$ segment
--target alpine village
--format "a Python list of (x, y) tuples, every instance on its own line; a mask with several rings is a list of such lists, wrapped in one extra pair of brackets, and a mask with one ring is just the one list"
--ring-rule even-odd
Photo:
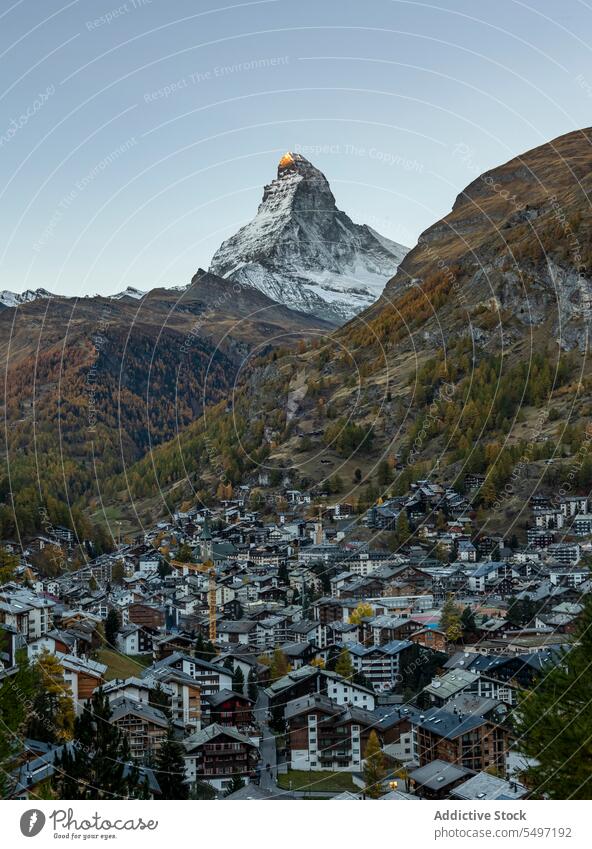
[(298, 148), (282, 157), (254, 218), (220, 246), (208, 270), (199, 269), (188, 285), (75, 299), (40, 291), (0, 297), (3, 414), (0, 518), (0, 787), (5, 799), (194, 799), (471, 800), (591, 798), (592, 674), (592, 372), (588, 350), (592, 304), (592, 129), (560, 137), (476, 178), (456, 199), (449, 214), (422, 234), (413, 250), (393, 242), (339, 210), (327, 179)]

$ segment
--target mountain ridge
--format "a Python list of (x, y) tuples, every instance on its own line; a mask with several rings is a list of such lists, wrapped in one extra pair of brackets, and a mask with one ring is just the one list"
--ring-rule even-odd
[[(79, 514), (96, 497), (100, 503), (102, 483), (130, 466), (158, 444), (173, 437), (202, 414), (205, 405), (225, 400), (238, 375), (255, 351), (295, 347), (305, 338), (328, 332), (333, 326), (275, 303), (264, 294), (199, 270), (184, 290), (154, 289), (141, 297), (37, 298), (0, 311), (0, 362), (5, 376), (0, 401), (5, 426), (0, 439), (4, 462), (0, 470), (0, 537), (10, 538), (18, 532), (26, 534), (38, 529), (45, 508), (52, 522), (72, 526), (71, 510), (76, 511), (79, 532), (91, 539), (92, 531)], [(44, 468), (42, 493), (36, 483), (40, 466)], [(11, 503), (4, 503), (12, 490), (16, 493)]]

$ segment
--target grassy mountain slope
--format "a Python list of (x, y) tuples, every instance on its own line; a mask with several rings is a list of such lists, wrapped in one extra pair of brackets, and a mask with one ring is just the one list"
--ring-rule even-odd
[(5, 376), (0, 403), (5, 426), (2, 433), (3, 466), (0, 472), (0, 537), (18, 537), (46, 527), (48, 522), (78, 526), (82, 537), (93, 533), (81, 511), (94, 499), (100, 501), (100, 487), (104, 481), (140, 459), (152, 447), (170, 439), (201, 415), (204, 407), (228, 396), (243, 362), (254, 352), (293, 345), (303, 338), (326, 330), (331, 326), (278, 304), (256, 291), (199, 271), (186, 291), (156, 289), (139, 301), (127, 297), (119, 300), (100, 298), (39, 300), (0, 312), (0, 361)]

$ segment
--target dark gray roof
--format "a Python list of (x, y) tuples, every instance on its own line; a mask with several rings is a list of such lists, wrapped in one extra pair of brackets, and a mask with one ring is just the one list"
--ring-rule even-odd
[(224, 689), (203, 697), (210, 705), (215, 706), (221, 704), (229, 698), (233, 697), (242, 699), (248, 702), (252, 703), (252, 701), (242, 694), (231, 690)]
[(244, 633), (249, 633), (257, 627), (257, 622), (252, 620), (224, 620), (218, 623), (217, 628), (218, 632), (241, 634)]
[(132, 714), (160, 726), (164, 727), (168, 727), (168, 719), (164, 712), (147, 704), (124, 697), (126, 696), (111, 701), (112, 721), (116, 721), (125, 716)]
[(426, 711), (422, 720), (421, 716), (413, 722), (418, 726), (441, 737), (448, 739), (454, 739), (465, 734), (482, 725), (487, 721), (484, 717), (476, 714), (456, 714), (444, 708)]
[(237, 729), (230, 727), (224, 727), (218, 724), (214, 723), (194, 733), (183, 741), (183, 745), (186, 751), (190, 752), (195, 749), (222, 735), (228, 736), (235, 740), (256, 749), (255, 745), (249, 738), (242, 734)]
[(474, 771), (464, 767), (441, 760), (435, 760), (411, 772), (409, 776), (417, 785), (433, 790), (440, 790), (449, 786), (460, 779), (474, 775)]

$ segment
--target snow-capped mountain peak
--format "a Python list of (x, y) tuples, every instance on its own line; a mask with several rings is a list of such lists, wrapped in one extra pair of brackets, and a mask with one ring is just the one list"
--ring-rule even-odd
[(275, 300), (294, 308), (341, 324), (370, 305), (379, 297), (386, 283), (393, 275), (408, 249), (382, 236), (368, 226), (356, 224), (337, 208), (329, 183), (324, 174), (299, 153), (287, 152), (279, 161), (276, 178), (264, 188), (263, 197), (254, 219), (221, 245), (212, 259), (210, 271), (220, 276), (235, 279), (243, 284), (257, 288)]
[(143, 291), (129, 285), (126, 289), (120, 292), (113, 295), (109, 296), (111, 300), (120, 300), (124, 298), (130, 298), (139, 300), (143, 298), (147, 293), (146, 291)]
[(12, 308), (40, 299), (53, 298), (53, 294), (42, 288), (35, 290), (27, 290), (22, 293), (15, 293), (8, 290), (0, 291), (0, 306)]

